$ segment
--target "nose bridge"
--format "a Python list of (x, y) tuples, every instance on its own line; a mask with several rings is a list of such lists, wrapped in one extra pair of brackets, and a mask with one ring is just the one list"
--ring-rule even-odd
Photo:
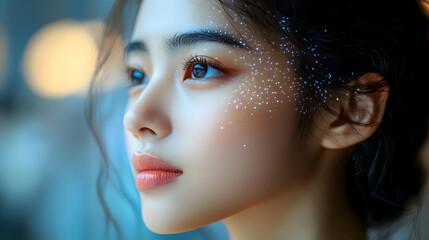
[(160, 74), (157, 78), (153, 77), (149, 82), (145, 89), (141, 92), (136, 101), (131, 104), (128, 108), (128, 110), (124, 117), (124, 124), (127, 130), (138, 136), (140, 138), (144, 137), (145, 138), (149, 137), (163, 138), (169, 135), (172, 130), (172, 126), (169, 111), (171, 103), (169, 82), (167, 82), (165, 77)]

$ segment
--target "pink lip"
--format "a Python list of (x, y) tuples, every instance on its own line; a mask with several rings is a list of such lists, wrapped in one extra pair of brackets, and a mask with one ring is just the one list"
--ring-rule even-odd
[(173, 181), (178, 177), (184, 173), (180, 170), (175, 168), (167, 162), (148, 153), (145, 153), (140, 155), (134, 154), (132, 157), (132, 163), (133, 167), (138, 173), (135, 180), (136, 186), (141, 191), (150, 189), (155, 188), (162, 185), (167, 184)]

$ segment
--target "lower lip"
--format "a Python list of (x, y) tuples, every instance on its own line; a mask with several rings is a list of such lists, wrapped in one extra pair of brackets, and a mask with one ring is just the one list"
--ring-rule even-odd
[(160, 170), (146, 170), (137, 174), (135, 182), (138, 189), (142, 191), (152, 189), (172, 182), (183, 173), (181, 172), (166, 171)]

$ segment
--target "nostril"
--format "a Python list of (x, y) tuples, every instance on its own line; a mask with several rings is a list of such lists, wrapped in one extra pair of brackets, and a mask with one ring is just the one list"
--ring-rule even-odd
[(148, 132), (154, 135), (156, 135), (156, 134), (152, 129), (145, 127), (139, 129), (139, 133), (140, 133)]

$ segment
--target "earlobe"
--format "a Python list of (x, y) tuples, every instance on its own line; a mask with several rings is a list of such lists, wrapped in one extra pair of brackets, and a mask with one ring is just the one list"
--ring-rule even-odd
[(326, 148), (335, 149), (345, 148), (354, 145), (367, 139), (374, 133), (379, 126), (383, 118), (390, 89), (384, 77), (376, 73), (366, 73), (349, 83), (350, 91), (346, 92), (344, 98), (339, 103), (339, 110), (337, 115), (329, 123), (327, 128), (321, 140), (321, 145)]

